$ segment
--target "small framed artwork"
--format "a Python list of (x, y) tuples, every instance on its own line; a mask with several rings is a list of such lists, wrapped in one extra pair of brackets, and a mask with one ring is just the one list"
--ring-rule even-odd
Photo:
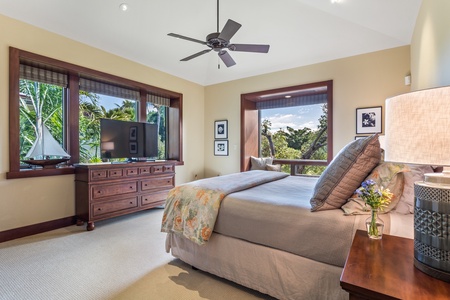
[(138, 149), (137, 142), (130, 142), (129, 145), (129, 153), (132, 154), (136, 154), (138, 153)]
[(215, 121), (215, 125), (214, 127), (215, 133), (214, 137), (216, 138), (214, 139), (227, 139), (228, 137), (228, 121), (226, 120), (223, 120), (219, 121)]
[(214, 155), (219, 156), (228, 156), (228, 140), (218, 140), (214, 141)]
[(135, 141), (137, 138), (137, 128), (136, 126), (132, 126), (131, 128), (130, 126), (129, 133), (129, 140), (131, 141)]
[(382, 133), (382, 108), (380, 105), (379, 107), (357, 108), (356, 111), (356, 134), (365, 134)]

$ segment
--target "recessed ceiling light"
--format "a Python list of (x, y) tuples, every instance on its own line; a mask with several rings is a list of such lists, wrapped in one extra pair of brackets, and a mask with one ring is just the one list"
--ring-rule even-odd
[(333, 4), (335, 3), (339, 3), (342, 1), (340, 0), (331, 0), (332, 5)]
[(127, 3), (124, 3), (120, 4), (119, 8), (123, 11), (127, 11), (128, 9), (129, 8)]

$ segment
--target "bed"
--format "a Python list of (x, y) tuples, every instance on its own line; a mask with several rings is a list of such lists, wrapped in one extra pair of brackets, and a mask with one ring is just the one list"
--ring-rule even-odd
[[(341, 209), (341, 203), (337, 209), (331, 194), (337, 192), (341, 194), (340, 183), (354, 180), (354, 174), (348, 172), (356, 166), (354, 157), (352, 166), (339, 175), (332, 166), (338, 163), (341, 169), (343, 162), (332, 162), (328, 168), (333, 181), (338, 177), (338, 185), (333, 184), (331, 190), (326, 193), (325, 201), (318, 209), (311, 200), (326, 189), (330, 179), (324, 184), (324, 173), (320, 178), (292, 176), (278, 172), (257, 170), (211, 178), (185, 184), (175, 188), (169, 195), (163, 219), (162, 231), (167, 232), (166, 243), (166, 251), (185, 262), (199, 269), (229, 280), (279, 299), (348, 299), (348, 295), (340, 286), (340, 276), (356, 230), (363, 229), (367, 214), (356, 212), (353, 204), (346, 210)], [(397, 213), (394, 206), (389, 212), (382, 215), (385, 225), (384, 233), (413, 238), (413, 213)], [(359, 183), (381, 165), (379, 156), (370, 166), (359, 148), (360, 163), (370, 169), (359, 174)], [(398, 185), (399, 177), (403, 189), (405, 168), (401, 169), (396, 166), (395, 171), (395, 184)], [(367, 150), (370, 140), (351, 143)], [(184, 214), (188, 216), (184, 221), (179, 217)], [(215, 211), (215, 216), (211, 216), (210, 211)], [(349, 194), (353, 194), (354, 188)]]

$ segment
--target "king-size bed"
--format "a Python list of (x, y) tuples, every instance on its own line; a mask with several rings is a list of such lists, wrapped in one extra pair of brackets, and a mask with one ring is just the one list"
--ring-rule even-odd
[[(166, 251), (185, 262), (199, 269), (229, 280), (279, 299), (348, 299), (347, 293), (341, 289), (339, 279), (356, 230), (363, 229), (367, 214), (354, 213), (353, 206), (348, 210), (333, 207), (333, 201), (326, 202), (336, 190), (337, 186), (332, 183), (333, 189), (326, 193), (325, 201), (319, 204), (311, 201), (327, 188), (328, 180), (325, 185), (323, 178), (312, 177), (292, 176), (279, 172), (254, 170), (191, 182), (174, 188), (169, 195), (166, 205), (162, 225), (162, 231), (167, 232)], [(381, 216), (385, 224), (384, 233), (413, 238), (413, 215), (397, 213), (394, 209)], [(347, 169), (342, 176), (332, 172), (331, 177), (340, 177), (338, 184), (349, 180), (354, 174)], [(363, 179), (379, 164), (379, 157), (372, 162), (369, 172), (362, 171)], [(360, 165), (367, 165), (369, 156), (359, 153), (358, 157)], [(370, 145), (369, 141), (353, 143), (367, 150)], [(352, 168), (360, 168), (353, 163)]]

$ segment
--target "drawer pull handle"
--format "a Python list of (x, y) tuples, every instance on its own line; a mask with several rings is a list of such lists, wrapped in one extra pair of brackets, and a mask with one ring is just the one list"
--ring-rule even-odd
[(144, 185), (147, 187), (147, 184)]
[(130, 201), (130, 204), (132, 204), (134, 203)]
[(131, 189), (133, 189), (133, 186), (128, 187)]
[(101, 211), (101, 208), (96, 209), (99, 211)]

